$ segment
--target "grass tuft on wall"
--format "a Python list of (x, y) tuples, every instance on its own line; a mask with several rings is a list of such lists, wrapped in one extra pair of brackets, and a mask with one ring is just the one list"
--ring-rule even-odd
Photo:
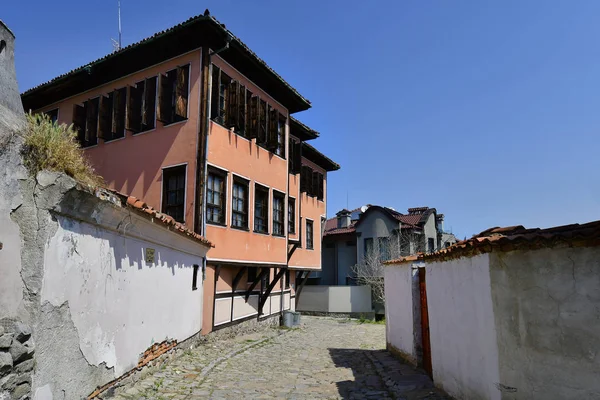
[(84, 156), (77, 139), (77, 132), (72, 125), (54, 123), (48, 115), (42, 113), (38, 114), (26, 113), (28, 125), (24, 138), (24, 144), (22, 152), (25, 165), (33, 176), (44, 169), (63, 173), (83, 183), (95, 186), (100, 186), (104, 184), (103, 180), (93, 169)]

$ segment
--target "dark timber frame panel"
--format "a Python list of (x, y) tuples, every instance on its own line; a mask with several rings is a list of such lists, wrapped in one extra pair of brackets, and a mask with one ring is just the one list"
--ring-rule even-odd
[(262, 295), (260, 299), (259, 308), (259, 316), (263, 314), (263, 308), (266, 301), (269, 297), (271, 292), (273, 289), (275, 285), (281, 278), (287, 269), (288, 268), (281, 268), (275, 276), (273, 280), (269, 284), (266, 290)]
[(260, 274), (258, 274), (253, 282), (246, 292), (245, 299), (246, 303), (248, 300), (253, 290), (256, 286), (269, 271), (269, 268), (264, 268), (264, 266), (261, 270)]
[(296, 281), (300, 280), (300, 284), (297, 287), (297, 289), (295, 294), (296, 308), (297, 306), (299, 301), (300, 295), (309, 275), (310, 275), (310, 271), (300, 271), (296, 277)]

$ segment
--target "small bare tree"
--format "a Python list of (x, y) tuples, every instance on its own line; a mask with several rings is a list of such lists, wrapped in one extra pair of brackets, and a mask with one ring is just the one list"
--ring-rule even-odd
[(414, 254), (422, 250), (423, 245), (419, 235), (407, 230), (403, 230), (388, 237), (372, 238), (372, 245), (365, 249), (364, 257), (355, 265), (351, 269), (356, 278), (358, 284), (370, 286), (374, 302), (383, 304), (385, 300), (384, 283), (384, 262), (387, 261)]

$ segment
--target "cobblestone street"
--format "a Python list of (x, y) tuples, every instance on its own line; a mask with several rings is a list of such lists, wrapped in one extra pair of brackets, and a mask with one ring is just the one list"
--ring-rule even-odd
[(203, 399), (275, 399), (447, 399), (435, 389), (426, 375), (391, 356), (385, 349), (385, 326), (380, 324), (363, 324), (353, 321), (302, 316), (302, 328), (292, 330), (272, 329), (263, 332), (210, 343), (189, 351), (157, 372), (120, 392), (115, 399)]

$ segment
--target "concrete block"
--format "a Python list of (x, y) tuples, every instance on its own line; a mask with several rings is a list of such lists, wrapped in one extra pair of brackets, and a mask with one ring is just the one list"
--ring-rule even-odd
[(13, 366), (13, 360), (11, 356), (11, 354), (4, 352), (0, 352), (0, 374), (2, 374), (6, 372), (11, 370)]
[(13, 343), (9, 351), (15, 365), (21, 362), (29, 359), (33, 357), (34, 350), (22, 344), (17, 341), (13, 341)]
[(10, 347), (13, 341), (12, 336), (8, 334), (5, 334), (0, 336), (0, 350), (11, 348)]

